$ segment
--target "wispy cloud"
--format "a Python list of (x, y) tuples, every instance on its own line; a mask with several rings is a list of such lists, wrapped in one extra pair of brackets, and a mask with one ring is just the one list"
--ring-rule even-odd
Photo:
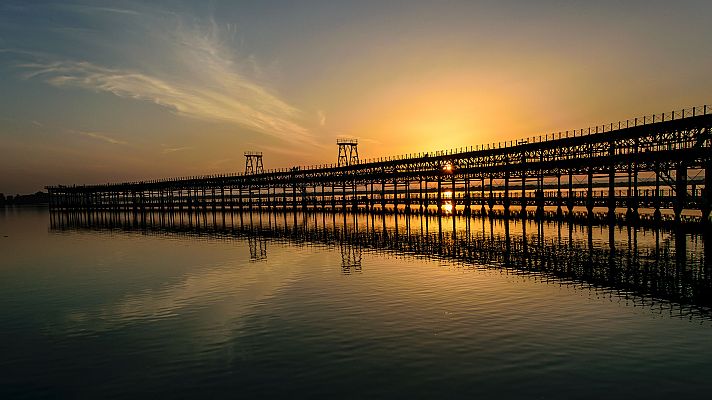
[(26, 79), (41, 78), (52, 85), (60, 87), (73, 86), (103, 92), (108, 92), (120, 97), (149, 101), (167, 108), (179, 115), (208, 120), (235, 123), (289, 141), (302, 141), (310, 138), (308, 131), (296, 122), (299, 111), (260, 87), (229, 73), (224, 74), (224, 90), (215, 90), (207, 86), (201, 86), (186, 82), (169, 81), (135, 71), (107, 68), (87, 62), (62, 61), (45, 64), (34, 63), (21, 66), (32, 71), (24, 75)]
[(127, 145), (128, 142), (117, 139), (108, 135), (109, 134), (99, 132), (85, 131), (74, 130), (72, 132), (91, 138), (106, 142), (115, 145)]
[(163, 149), (162, 152), (164, 154), (168, 154), (192, 149), (194, 147), (188, 146), (184, 146), (182, 147), (168, 147)]
[[(24, 71), (22, 75), (26, 79), (40, 79), (56, 87), (76, 87), (93, 91), (110, 93), (119, 97), (151, 102), (166, 108), (177, 115), (209, 121), (219, 121), (237, 125), (290, 142), (314, 142), (312, 135), (302, 124), (302, 112), (281, 98), (263, 82), (249, 74), (258, 74), (259, 69), (253, 56), (237, 57), (220, 37), (220, 30), (212, 20), (207, 31), (194, 28), (186, 28), (184, 23), (152, 28), (165, 30), (151, 36), (162, 42), (154, 44), (164, 56), (157, 64), (132, 68), (109, 66), (93, 61), (42, 57), (19, 65)], [(227, 34), (232, 34), (232, 27), (228, 27)], [(323, 113), (319, 119), (325, 123)]]
[(227, 158), (223, 159), (219, 159), (214, 161), (210, 163), (209, 168), (210, 169), (214, 169), (223, 167), (224, 165), (229, 163), (233, 163), (234, 158)]
[[(262, 144), (255, 144), (247, 143), (246, 146), (248, 148), (259, 148), (260, 151), (267, 152), (273, 155), (281, 155), (286, 156), (290, 158), (300, 158), (304, 156), (304, 150), (299, 148), (285, 146)], [(319, 153), (326, 148), (321, 144), (316, 144), (313, 148)], [(265, 160), (265, 162), (269, 162), (269, 160)]]
[(325, 113), (321, 110), (318, 110), (317, 113), (318, 121), (320, 126), (325, 126), (326, 124), (326, 117)]
[[(363, 143), (367, 143), (377, 145), (382, 145), (382, 143), (380, 140), (369, 138), (359, 138), (359, 141)], [(355, 139), (355, 136), (351, 136), (354, 137)]]
[(104, 7), (91, 7), (89, 8), (85, 8), (86, 11), (96, 11), (114, 13), (132, 15), (139, 15), (141, 14), (133, 10)]

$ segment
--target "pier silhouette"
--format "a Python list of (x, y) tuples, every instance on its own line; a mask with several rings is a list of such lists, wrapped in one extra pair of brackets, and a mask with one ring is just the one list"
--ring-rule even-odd
[[(362, 161), (351, 150), (357, 141), (340, 142), (338, 164), (268, 170), (261, 170), (262, 153), (249, 152), (250, 158), (259, 154), (259, 168), (246, 168), (246, 173), (188, 177), (98, 185), (48, 186), (51, 208), (57, 210), (117, 210), (137, 212), (230, 211), (299, 211), (379, 212), (416, 214), (476, 214), (549, 218), (606, 216), (610, 220), (664, 222), (709, 221), (712, 208), (712, 185), (707, 181), (712, 175), (712, 106), (702, 106), (672, 112), (645, 116), (615, 123), (518, 140), (430, 153), (421, 153)], [(351, 151), (346, 157), (346, 143)]]

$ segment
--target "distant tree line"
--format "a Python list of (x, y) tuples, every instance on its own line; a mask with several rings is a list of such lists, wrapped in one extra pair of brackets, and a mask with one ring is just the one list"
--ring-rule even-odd
[(45, 192), (39, 191), (33, 194), (21, 195), (19, 194), (6, 196), (2, 193), (0, 193), (0, 206), (19, 205), (40, 205), (49, 203), (49, 194)]

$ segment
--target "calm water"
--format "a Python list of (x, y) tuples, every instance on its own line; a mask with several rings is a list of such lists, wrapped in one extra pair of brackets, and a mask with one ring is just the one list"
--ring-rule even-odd
[(430, 219), (383, 216), (276, 214), (134, 215), (129, 214), (51, 215), (44, 209), (0, 209), (0, 398), (222, 397), (357, 398), (383, 397), (392, 398), (698, 398), (712, 392), (712, 269), (704, 235), (550, 223), (488, 221), (480, 219)]

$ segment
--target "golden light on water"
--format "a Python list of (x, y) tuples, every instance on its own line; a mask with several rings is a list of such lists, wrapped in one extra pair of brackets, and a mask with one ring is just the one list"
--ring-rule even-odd
[(447, 202), (447, 203), (444, 204), (443, 207), (444, 212), (448, 213), (452, 213), (454, 208), (452, 203)]

